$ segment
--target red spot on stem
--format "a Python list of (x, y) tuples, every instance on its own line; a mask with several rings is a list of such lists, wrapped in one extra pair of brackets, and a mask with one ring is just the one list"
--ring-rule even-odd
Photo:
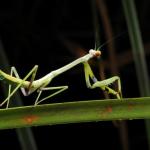
[(132, 110), (134, 108), (134, 104), (129, 104), (128, 106), (128, 110)]
[(106, 109), (107, 112), (110, 113), (112, 112), (112, 107), (110, 106), (109, 105)]
[(25, 116), (23, 119), (27, 124), (31, 124), (38, 119), (38, 117), (34, 115), (27, 115), (29, 116)]
[(103, 113), (101, 113), (103, 117), (104, 117), (113, 111), (112, 107), (111, 106), (107, 106), (102, 112)]

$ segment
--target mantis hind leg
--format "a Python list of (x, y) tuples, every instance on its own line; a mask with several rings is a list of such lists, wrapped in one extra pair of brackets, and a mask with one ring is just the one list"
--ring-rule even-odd
[[(34, 81), (38, 67), (36, 64), (31, 70), (22, 80), (23, 81), (19, 83), (13, 90), (14, 91), (11, 91), (12, 87), (11, 83), (10, 85), (9, 83), (8, 96), (0, 105), (1, 106), (3, 106), (7, 101), (6, 108), (10, 107), (9, 106), (10, 98), (14, 95), (16, 91), (20, 88), (22, 93), (23, 93), (24, 96), (27, 96), (28, 95), (28, 91), (29, 91), (33, 81)], [(20, 79), (20, 77), (15, 67), (11, 67), (11, 77), (14, 73), (15, 77)], [(26, 81), (29, 77), (30, 75), (31, 77), (30, 83), (28, 88), (26, 88), (22, 87), (24, 81)]]
[[(59, 86), (57, 87), (50, 87), (40, 88), (38, 92), (39, 92), (39, 93), (35, 101), (35, 105), (34, 103), (35, 106), (44, 101), (62, 92), (67, 89), (68, 89), (68, 86)], [(49, 95), (46, 97), (39, 100), (40, 97), (43, 91), (49, 91), (50, 90), (59, 90), (55, 92), (50, 95)]]

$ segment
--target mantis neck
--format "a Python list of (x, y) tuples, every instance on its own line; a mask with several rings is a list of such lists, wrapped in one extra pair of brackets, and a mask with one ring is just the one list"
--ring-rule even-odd
[(93, 57), (91, 54), (88, 54), (84, 56), (80, 58), (79, 58), (76, 60), (60, 68), (56, 70), (51, 72), (50, 74), (53, 74), (54, 77), (58, 76), (58, 75), (63, 73), (69, 70), (79, 64), (87, 61)]

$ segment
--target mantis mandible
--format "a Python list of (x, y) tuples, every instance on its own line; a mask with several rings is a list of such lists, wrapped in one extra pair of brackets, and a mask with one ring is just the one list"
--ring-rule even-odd
[[(90, 52), (84, 56), (79, 58), (72, 62), (56, 70), (52, 71), (43, 77), (37, 80), (35, 80), (35, 77), (38, 69), (38, 65), (35, 65), (27, 75), (22, 79), (20, 77), (15, 67), (11, 67), (11, 71), (10, 75), (0, 70), (0, 80), (5, 80), (9, 85), (8, 93), (8, 97), (1, 103), (0, 102), (0, 106), (3, 106), (6, 102), (6, 108), (8, 108), (10, 99), (15, 93), (20, 87), (20, 89), (24, 96), (27, 96), (31, 94), (36, 91), (38, 92), (38, 94), (34, 104), (35, 106), (44, 101), (64, 91), (68, 88), (68, 86), (64, 86), (50, 87), (48, 86), (53, 79), (59, 75), (70, 69), (79, 64), (82, 63), (84, 67), (85, 76), (86, 84), (88, 88), (93, 89), (98, 87), (106, 91), (110, 94), (112, 94), (116, 96), (119, 100), (121, 97), (121, 87), (120, 78), (117, 76), (112, 77), (108, 79), (102, 81), (98, 81), (94, 75), (89, 64), (88, 63), (89, 60), (95, 57), (100, 57), (101, 55), (101, 51), (92, 49), (88, 51)], [(40, 97), (43, 91), (48, 91), (51, 90), (57, 90), (57, 91), (48, 96), (45, 97), (40, 99)], [(116, 91), (108, 86), (114, 82), (117, 81), (118, 88), (117, 91)], [(12, 84), (15, 84), (16, 86), (12, 91)], [(27, 80), (31, 75), (31, 79), (29, 81)], [(90, 82), (90, 78), (91, 79), (93, 83)]]

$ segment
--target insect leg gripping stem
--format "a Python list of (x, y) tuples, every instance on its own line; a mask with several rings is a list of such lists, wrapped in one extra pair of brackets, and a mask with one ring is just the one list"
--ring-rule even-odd
[[(117, 76), (113, 76), (115, 77), (112, 77), (108, 79), (106, 79), (102, 81), (98, 81), (92, 85), (92, 88), (100, 87), (101, 89), (107, 91), (109, 95), (110, 94), (114, 95), (118, 98), (116, 99), (121, 99), (122, 98), (121, 85), (120, 78)], [(117, 89), (118, 87), (117, 91), (109, 87), (109, 85), (114, 84), (112, 83), (117, 82)]]
[[(88, 63), (86, 61), (84, 64), (83, 62), (84, 66), (85, 76), (86, 84), (88, 88), (93, 89), (98, 87), (105, 91), (107, 91), (109, 95), (110, 94), (114, 95), (119, 99), (121, 99), (122, 98), (121, 85), (120, 77), (116, 76), (112, 77), (108, 79), (106, 79), (102, 81), (98, 81), (94, 75)], [(117, 91), (113, 89), (110, 87), (108, 86), (114, 83), (115, 82), (117, 82), (117, 89), (118, 87)], [(91, 84), (90, 79), (93, 81), (93, 84)]]

